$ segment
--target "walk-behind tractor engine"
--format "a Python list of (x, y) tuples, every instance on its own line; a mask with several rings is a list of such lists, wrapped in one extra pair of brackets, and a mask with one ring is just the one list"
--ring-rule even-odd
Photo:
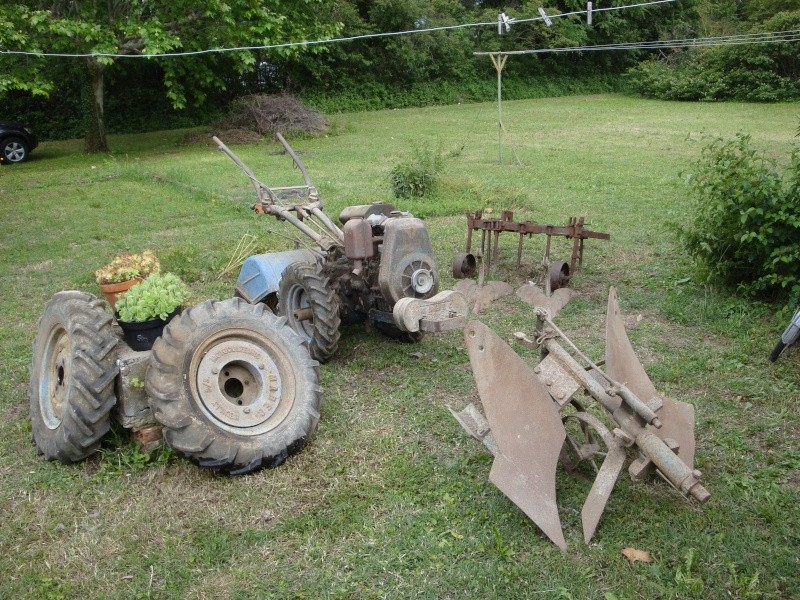
[(454, 291), (438, 292), (439, 274), (427, 230), (423, 222), (389, 204), (379, 203), (347, 207), (339, 214), (340, 228), (325, 214), (317, 192), (300, 160), (282, 136), (278, 138), (303, 175), (306, 185), (273, 189), (258, 180), (250, 169), (219, 139), (213, 138), (220, 149), (245, 171), (254, 186), (259, 200), (253, 209), (290, 223), (314, 242), (316, 247), (252, 256), (245, 261), (236, 284), (236, 294), (252, 304), (263, 302), (288, 319), (291, 326), (307, 341), (312, 357), (321, 362), (329, 360), (338, 346), (340, 325), (366, 322), (387, 336), (409, 342), (419, 341), (424, 332), (437, 332), (463, 327), (467, 310), (464, 296)]

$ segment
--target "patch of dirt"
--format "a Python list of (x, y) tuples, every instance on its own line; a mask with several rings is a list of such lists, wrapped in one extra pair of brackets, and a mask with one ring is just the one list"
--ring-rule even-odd
[(20, 270), (20, 272), (27, 273), (31, 272), (44, 271), (49, 270), (53, 264), (53, 260), (47, 260), (42, 262), (41, 262), (24, 266)]

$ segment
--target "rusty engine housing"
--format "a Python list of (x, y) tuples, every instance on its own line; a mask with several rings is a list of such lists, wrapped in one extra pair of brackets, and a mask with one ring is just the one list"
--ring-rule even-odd
[[(372, 319), (392, 323), (391, 310), (398, 300), (405, 298), (426, 299), (436, 295), (439, 285), (439, 273), (427, 230), (422, 220), (396, 210), (391, 204), (377, 204), (354, 206), (345, 209), (339, 217), (344, 226), (344, 253), (352, 267), (347, 274), (341, 274), (338, 279), (345, 289), (344, 297), (351, 296), (358, 290), (368, 291), (369, 314)], [(360, 279), (364, 284), (356, 283)]]

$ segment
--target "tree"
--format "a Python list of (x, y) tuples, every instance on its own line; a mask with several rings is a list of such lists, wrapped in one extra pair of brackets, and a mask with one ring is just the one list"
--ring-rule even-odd
[[(89, 152), (108, 151), (104, 123), (104, 85), (106, 74), (128, 56), (157, 61), (162, 69), (168, 97), (176, 108), (186, 107), (188, 93), (193, 91), (196, 101), (203, 102), (205, 89), (224, 88), (226, 80), (218, 75), (222, 69), (240, 76), (256, 64), (255, 54), (249, 50), (152, 58), (147, 56), (164, 53), (199, 52), (217, 48), (258, 46), (329, 37), (339, 29), (335, 23), (323, 23), (314, 16), (323, 11), (329, 0), (272, 0), (267, 4), (261, 0), (173, 0), (167, 3), (149, 0), (24, 0), (9, 6), (0, 6), (0, 51), (18, 50), (36, 53), (83, 55), (79, 57), (45, 58), (30, 55), (0, 54), (0, 95), (11, 89), (26, 90), (35, 95), (49, 95), (60, 68), (54, 61), (77, 61), (86, 76), (90, 92), (86, 108), (88, 117), (85, 150)], [(303, 50), (302, 46), (272, 50), (276, 56), (286, 57)]]

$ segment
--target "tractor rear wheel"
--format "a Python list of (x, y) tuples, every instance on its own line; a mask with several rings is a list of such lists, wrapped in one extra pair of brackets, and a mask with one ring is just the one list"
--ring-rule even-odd
[(327, 362), (335, 353), (339, 344), (341, 319), (339, 314), (340, 304), (335, 291), (331, 286), (329, 278), (324, 275), (320, 264), (301, 262), (292, 264), (284, 271), (279, 285), (277, 314), (286, 317), (290, 326), (302, 337), (307, 344), (312, 358), (322, 363)]
[(246, 474), (262, 467), (277, 467), (291, 454), (301, 449), (318, 424), (321, 389), (318, 384), (318, 363), (312, 360), (301, 339), (286, 325), (286, 319), (275, 316), (261, 304), (251, 305), (239, 298), (218, 302), (210, 301), (192, 308), (169, 322), (163, 334), (155, 343), (146, 378), (146, 388), (156, 420), (163, 426), (165, 440), (171, 447), (198, 465), (232, 475)]
[(30, 378), (30, 412), (33, 441), (46, 459), (70, 463), (82, 460), (96, 451), (102, 438), (110, 427), (109, 414), (116, 401), (114, 385), (118, 371), (114, 349), (118, 341), (112, 330), (112, 316), (104, 311), (103, 303), (91, 294), (77, 291), (64, 291), (55, 294), (47, 304), (38, 325), (38, 332), (34, 342)]

